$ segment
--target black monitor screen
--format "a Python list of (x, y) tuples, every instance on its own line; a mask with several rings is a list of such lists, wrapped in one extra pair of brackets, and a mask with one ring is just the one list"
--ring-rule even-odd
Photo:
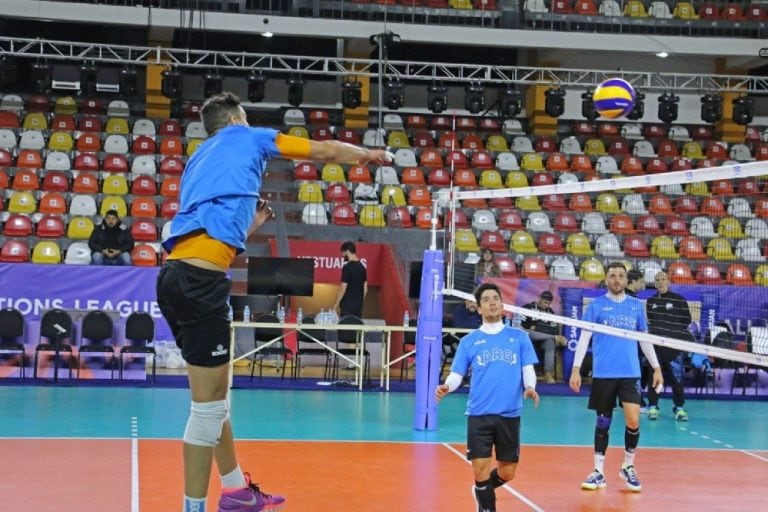
[(252, 295), (274, 295), (313, 296), (314, 270), (314, 260), (310, 258), (283, 258), (261, 257), (250, 257), (248, 263), (248, 283), (247, 294)]

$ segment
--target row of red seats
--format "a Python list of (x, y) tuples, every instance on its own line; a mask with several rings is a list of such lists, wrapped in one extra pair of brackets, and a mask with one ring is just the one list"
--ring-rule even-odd
[[(56, 239), (66, 237), (73, 240), (87, 240), (92, 232), (99, 217), (74, 217), (68, 220), (66, 216), (54, 215), (45, 215), (36, 221), (26, 215), (20, 214), (11, 214), (3, 224), (2, 235), (9, 237), (28, 237), (35, 236), (39, 238), (52, 238)], [(126, 218), (120, 220), (129, 225), (129, 229), (135, 241), (154, 242), (159, 241), (159, 229), (154, 219), (143, 217)]]
[[(129, 161), (130, 155), (118, 154), (100, 154), (87, 152), (76, 154), (74, 160), (70, 160), (69, 156), (54, 152), (49, 153), (44, 157), (41, 151), (21, 149), (16, 156), (6, 150), (0, 148), (0, 169), (13, 167), (29, 169), (44, 169), (65, 171), (69, 170), (91, 172), (126, 173), (130, 172), (146, 174), (153, 174), (157, 172), (167, 175), (179, 175), (183, 172), (185, 165), (184, 157), (174, 156), (154, 157), (154, 155), (139, 155)], [(158, 168), (157, 164), (158, 157), (160, 161)]]
[(79, 194), (94, 194), (101, 193), (111, 195), (159, 195), (167, 197), (179, 197), (180, 176), (176, 174), (163, 175), (159, 176), (144, 174), (134, 176), (132, 180), (126, 180), (123, 174), (111, 174), (99, 179), (98, 173), (92, 172), (79, 172), (74, 178), (70, 172), (58, 171), (44, 171), (42, 180), (34, 169), (19, 168), (10, 176), (0, 167), (0, 190), (38, 191), (66, 193), (71, 192)]
[[(72, 243), (62, 251), (62, 246), (54, 240), (41, 240), (35, 243), (31, 249), (26, 240), (14, 239), (5, 240), (0, 249), (0, 263), (25, 263), (56, 264), (63, 263), (81, 265), (90, 265), (90, 250), (85, 242)], [(157, 249), (153, 245), (145, 243), (137, 243), (131, 252), (132, 264), (136, 266), (156, 266), (164, 262), (166, 254), (158, 255)]]

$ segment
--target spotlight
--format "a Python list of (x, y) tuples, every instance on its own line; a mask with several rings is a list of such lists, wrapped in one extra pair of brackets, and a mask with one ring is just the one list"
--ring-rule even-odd
[(521, 101), (522, 102), (521, 92), (509, 85), (500, 91), (500, 108), (501, 114), (507, 117), (512, 118), (519, 114), (522, 109)]
[(680, 98), (670, 91), (667, 91), (657, 98), (659, 102), (658, 109), (658, 118), (665, 123), (669, 124), (675, 121), (678, 116), (678, 105)]
[(427, 107), (432, 113), (438, 114), (444, 111), (447, 107), (447, 87), (441, 82), (433, 81), (428, 88)]
[(750, 124), (753, 120), (754, 111), (753, 106), (753, 99), (746, 96), (741, 96), (734, 99), (732, 103), (733, 110), (732, 114), (733, 122), (739, 125), (744, 126)]
[(631, 120), (637, 120), (641, 119), (644, 115), (644, 104), (645, 94), (640, 92), (636, 90), (635, 95), (635, 100), (634, 105), (631, 111), (627, 114), (627, 118)]
[(472, 82), (465, 87), (465, 100), (464, 105), (466, 110), (473, 114), (477, 114), (484, 109), (485, 103), (484, 89), (483, 85), (478, 82)]
[(132, 97), (138, 95), (138, 82), (136, 70), (131, 67), (127, 67), (120, 70), (118, 79), (120, 95)]
[(304, 81), (300, 76), (295, 76), (286, 80), (288, 87), (288, 103), (292, 106), (299, 107), (303, 101), (303, 97)]
[(342, 105), (346, 108), (354, 109), (359, 107), (362, 102), (362, 97), (361, 92), (362, 86), (361, 82), (353, 80), (346, 80), (342, 82)]
[(590, 122), (594, 122), (599, 116), (597, 112), (594, 107), (593, 95), (594, 91), (593, 89), (588, 89), (587, 91), (581, 94), (582, 102), (581, 106), (581, 110), (582, 116)]
[(246, 79), (248, 83), (248, 89), (247, 96), (249, 101), (255, 103), (263, 101), (265, 96), (265, 90), (266, 78), (261, 71), (253, 69), (249, 73)]
[(564, 103), (565, 91), (557, 87), (552, 87), (545, 92), (545, 110), (547, 114), (552, 117), (560, 117), (564, 112)]
[(223, 76), (218, 70), (214, 70), (209, 72), (204, 75), (204, 98), (208, 98), (217, 94), (221, 93), (223, 89)]
[(33, 92), (43, 94), (50, 90), (52, 85), (52, 73), (50, 64), (46, 63), (37, 62), (32, 64), (31, 69), (31, 85)]
[(162, 78), (161, 83), (161, 91), (163, 95), (173, 100), (180, 99), (182, 95), (183, 85), (183, 78), (181, 72), (173, 68), (168, 68), (161, 73)]
[(83, 96), (90, 97), (95, 96), (97, 91), (97, 80), (98, 70), (93, 62), (89, 63), (85, 62), (79, 67), (80, 83), (80, 91)]
[(701, 106), (700, 115), (703, 122), (710, 123), (716, 123), (722, 118), (723, 110), (722, 104), (723, 100), (721, 96), (709, 93), (701, 98)]
[(384, 94), (384, 102), (389, 109), (394, 110), (401, 108), (404, 104), (404, 85), (396, 78), (388, 78), (384, 86), (385, 91)]

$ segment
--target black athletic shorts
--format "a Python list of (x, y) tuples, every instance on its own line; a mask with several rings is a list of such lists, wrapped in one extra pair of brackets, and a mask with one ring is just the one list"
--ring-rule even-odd
[(517, 463), (519, 459), (520, 447), (520, 417), (509, 418), (498, 415), (468, 416), (467, 453), (467, 460), (478, 458), (488, 458), (492, 456), (492, 450), (495, 446), (496, 460), (506, 462)]
[(589, 399), (588, 408), (600, 412), (608, 412), (613, 410), (617, 404), (617, 399), (624, 403), (641, 404), (641, 390), (639, 378), (594, 378), (592, 382), (591, 390)]
[(181, 349), (182, 356), (187, 363), (198, 366), (213, 367), (230, 363), (230, 322), (228, 318), (228, 301), (232, 284), (224, 272), (203, 269), (178, 260), (168, 260), (158, 275), (157, 284), (157, 296), (158, 304), (173, 333), (177, 344)]

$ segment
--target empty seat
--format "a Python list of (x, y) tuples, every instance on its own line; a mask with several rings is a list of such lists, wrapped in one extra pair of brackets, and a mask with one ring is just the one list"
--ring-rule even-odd
[(69, 245), (65, 253), (64, 264), (71, 265), (91, 265), (91, 251), (87, 243), (88, 242), (76, 242)]
[(131, 252), (131, 259), (134, 266), (146, 266), (151, 267), (156, 266), (158, 262), (157, 257), (157, 253), (153, 246), (148, 244), (136, 244)]
[(73, 239), (88, 240), (95, 228), (94, 224), (90, 217), (80, 216), (72, 217), (67, 228), (67, 238)]
[(552, 228), (550, 224), (550, 220), (548, 215), (543, 212), (532, 212), (528, 217), (526, 221), (526, 230), (533, 232), (552, 232)]
[(472, 221), (472, 228), (479, 231), (496, 231), (498, 228), (493, 212), (486, 210), (478, 210), (473, 214)]
[(381, 204), (384, 205), (400, 207), (406, 205), (405, 195), (403, 189), (398, 185), (386, 185), (381, 192)]
[(33, 195), (27, 191), (12, 191), (7, 206), (8, 211), (12, 213), (34, 213), (37, 209), (37, 204)]
[(322, 203), (323, 199), (322, 190), (319, 184), (315, 183), (306, 182), (300, 184), (298, 192), (298, 201), (303, 202)]
[(84, 154), (79, 154), (76, 156), (72, 166), (73, 170), (81, 171), (96, 172), (100, 170), (100, 164), (98, 159), (95, 155), (86, 153)]
[(397, 173), (393, 167), (385, 166), (380, 166), (376, 171), (374, 180), (377, 183), (384, 185), (399, 185), (399, 179)]
[(326, 202), (331, 203), (349, 203), (351, 200), (350, 192), (346, 185), (341, 183), (335, 183), (330, 185), (326, 189), (325, 194), (325, 198)]
[(508, 171), (512, 171), (519, 170), (519, 165), (516, 157), (513, 153), (507, 152), (502, 152), (497, 156), (496, 161), (496, 167), (500, 170)]
[(742, 218), (750, 218), (754, 217), (749, 203), (747, 199), (740, 197), (735, 197), (730, 200), (728, 204), (727, 210), (727, 214), (735, 217)]
[(624, 254), (620, 247), (619, 241), (615, 235), (611, 233), (607, 233), (599, 236), (595, 243), (595, 251), (599, 256), (610, 257), (622, 257)]
[(639, 194), (627, 194), (622, 201), (622, 210), (626, 213), (632, 215), (639, 215), (646, 214), (649, 212), (646, 209), (642, 196)]
[(692, 219), (690, 225), (690, 233), (699, 237), (704, 238), (715, 237), (716, 235), (713, 223), (708, 217), (697, 217)]
[(432, 225), (433, 218), (436, 223), (436, 229), (442, 229), (442, 224), (439, 216), (433, 217), (432, 209), (433, 208), (427, 207), (422, 207), (417, 210), (415, 218), (415, 224), (418, 228), (427, 229), (431, 229)]
[(333, 207), (332, 214), (331, 216), (333, 224), (338, 225), (356, 225), (357, 223), (355, 210), (351, 205), (345, 204), (341, 204)]
[(723, 280), (720, 271), (716, 265), (712, 263), (702, 263), (697, 266), (695, 280), (701, 284), (719, 285), (723, 283)]
[(602, 262), (596, 259), (589, 259), (582, 262), (579, 268), (579, 279), (592, 282), (599, 282), (605, 280), (605, 270)]
[(624, 238), (623, 243), (623, 251), (627, 256), (634, 257), (649, 257), (650, 255), (645, 239), (642, 235), (629, 235)]
[(726, 209), (723, 203), (719, 197), (706, 197), (702, 199), (700, 210), (701, 213), (711, 217), (722, 217), (726, 215)]
[(589, 195), (585, 193), (577, 193), (572, 195), (569, 204), (569, 210), (577, 212), (589, 212), (594, 210), (591, 199)]
[(547, 279), (549, 278), (545, 262), (541, 259), (536, 257), (529, 257), (524, 259), (520, 269), (520, 276), (524, 278), (533, 279)]
[(572, 261), (565, 257), (557, 257), (552, 260), (550, 264), (550, 278), (556, 280), (578, 280), (578, 277), (576, 273), (575, 267)]
[(118, 213), (118, 217), (122, 218), (128, 215), (128, 209), (124, 198), (120, 196), (105, 196), (102, 200), (99, 212), (100, 216), (106, 216), (106, 213), (110, 210), (116, 210)]
[(743, 264), (731, 264), (726, 271), (726, 283), (729, 284), (739, 286), (752, 286), (754, 283), (749, 267)]
[[(481, 249), (489, 249), (495, 252), (505, 252), (507, 248), (503, 235), (498, 231), (482, 231), (479, 242)], [(497, 263), (498, 265), (498, 258)]]
[(573, 233), (568, 236), (566, 243), (566, 249), (569, 254), (576, 256), (590, 256), (594, 255), (589, 239), (584, 233)]
[(718, 224), (717, 232), (719, 236), (730, 238), (744, 238), (745, 236), (740, 223), (738, 219), (734, 217), (724, 217)]
[(711, 239), (707, 245), (707, 254), (709, 257), (718, 261), (727, 261), (737, 259), (730, 243), (727, 239), (718, 237)]
[(537, 243), (538, 251), (544, 254), (552, 254), (556, 255), (565, 254), (566, 251), (561, 238), (557, 234), (551, 233), (544, 233), (539, 236)]
[(667, 269), (667, 273), (672, 284), (695, 284), (696, 280), (691, 269), (687, 263), (683, 262), (672, 262)]
[(67, 154), (60, 152), (53, 151), (48, 153), (45, 160), (44, 168), (48, 170), (59, 171), (69, 171), (71, 168), (71, 164), (69, 156)]
[(679, 243), (679, 247), (680, 257), (693, 260), (698, 259), (707, 259), (707, 255), (704, 250), (703, 244), (699, 238), (693, 235), (689, 235), (682, 238)]
[(607, 233), (608, 230), (605, 223), (605, 219), (601, 213), (595, 212), (589, 212), (584, 215), (581, 224), (581, 230), (590, 234), (602, 234)]
[(33, 249), (31, 262), (39, 264), (57, 264), (61, 263), (62, 259), (61, 249), (57, 243), (50, 240), (44, 240), (37, 242)]
[[(632, 218), (628, 215), (624, 214), (616, 214), (611, 218), (609, 232), (617, 234), (634, 234), (636, 231), (634, 227)], [(687, 227), (686, 232), (687, 234)]]
[(328, 224), (328, 218), (326, 210), (322, 204), (314, 203), (310, 203), (305, 205), (302, 211), (302, 222), (306, 224), (319, 225), (324, 225)]
[(99, 186), (96, 174), (86, 172), (82, 172), (74, 178), (72, 185), (72, 192), (79, 194), (95, 194), (99, 191)]
[(5, 240), (0, 251), (0, 262), (9, 263), (24, 263), (29, 261), (29, 249), (25, 241), (21, 240)]
[(510, 250), (518, 254), (534, 254), (538, 252), (534, 239), (530, 234), (524, 231), (516, 231), (511, 235), (509, 244)]
[(675, 247), (674, 241), (669, 236), (659, 236), (654, 238), (651, 245), (651, 255), (655, 256), (662, 259), (676, 259), (679, 257)]
[(618, 201), (615, 195), (609, 192), (603, 192), (598, 195), (596, 202), (595, 208), (598, 212), (605, 213), (620, 213), (621, 211)]
[(479, 251), (479, 245), (477, 239), (472, 231), (467, 229), (457, 229), (455, 233), (455, 247), (457, 251), (466, 252), (475, 252)]
[(125, 155), (119, 154), (112, 154), (106, 156), (102, 165), (103, 171), (109, 173), (125, 173), (129, 172), (129, 166)]
[(753, 262), (762, 262), (766, 261), (766, 257), (761, 254), (759, 243), (759, 240), (755, 239), (742, 239), (737, 243), (736, 250), (736, 257), (742, 261)]
[(765, 220), (761, 219), (754, 218), (747, 221), (744, 230), (746, 236), (757, 239), (768, 239), (768, 225)]
[(21, 214), (11, 214), (6, 220), (3, 229), (3, 235), (11, 237), (26, 237), (32, 235), (33, 231), (33, 224), (31, 220), (28, 216)]
[(359, 222), (362, 226), (369, 227), (385, 227), (385, 223), (383, 211), (380, 205), (374, 205), (368, 204), (361, 207), (359, 214)]

